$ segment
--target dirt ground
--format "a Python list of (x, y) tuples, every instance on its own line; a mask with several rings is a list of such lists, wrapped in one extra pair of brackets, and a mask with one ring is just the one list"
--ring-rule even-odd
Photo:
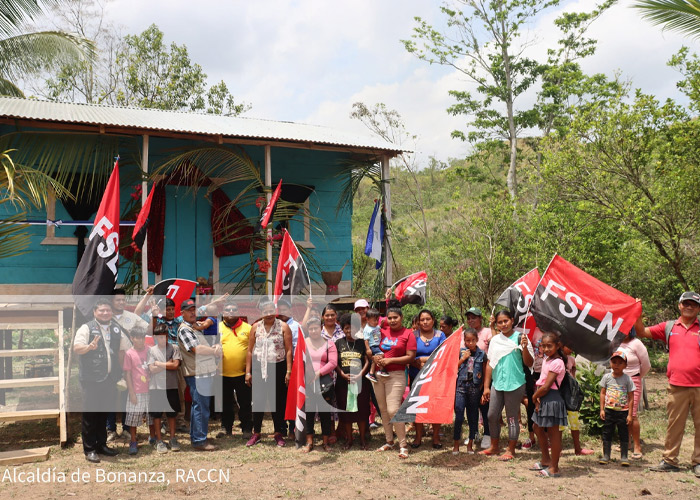
[[(565, 451), (561, 460), (562, 479), (542, 479), (527, 469), (540, 458), (538, 450), (519, 451), (514, 462), (502, 463), (492, 458), (463, 454), (451, 455), (451, 426), (445, 427), (444, 450), (432, 450), (427, 437), (422, 448), (413, 451), (407, 460), (400, 460), (395, 452), (362, 451), (357, 448), (345, 453), (337, 444), (329, 454), (316, 449), (308, 455), (302, 454), (291, 445), (280, 450), (269, 437), (249, 450), (240, 434), (228, 440), (212, 440), (222, 447), (219, 451), (206, 454), (191, 451), (186, 434), (179, 436), (184, 451), (159, 455), (145, 443), (147, 431), (141, 428), (142, 448), (136, 457), (127, 456), (128, 443), (119, 442), (120, 455), (95, 466), (85, 461), (80, 444), (70, 444), (62, 449), (55, 445), (59, 433), (52, 422), (12, 424), (0, 427), (0, 446), (1, 450), (53, 445), (49, 461), (0, 469), (0, 499), (61, 498), (124, 499), (160, 496), (216, 499), (331, 498), (392, 499), (420, 498), (453, 499), (534, 499), (545, 498), (568, 499), (627, 499), (648, 495), (652, 498), (700, 499), (700, 481), (688, 469), (692, 446), (693, 429), (689, 420), (680, 458), (685, 470), (679, 473), (654, 473), (647, 469), (661, 459), (665, 429), (665, 376), (656, 374), (647, 381), (650, 409), (641, 415), (644, 458), (623, 469), (616, 461), (607, 466), (598, 465), (600, 441), (584, 436), (584, 445), (597, 451), (596, 455), (581, 458), (574, 455), (569, 434), (565, 431)], [(372, 435), (371, 450), (383, 443), (383, 433), (376, 429)], [(79, 435), (79, 421), (73, 415), (71, 430), (73, 436)], [(211, 422), (210, 435), (218, 433), (218, 422)], [(266, 430), (271, 430), (271, 421), (265, 420)]]

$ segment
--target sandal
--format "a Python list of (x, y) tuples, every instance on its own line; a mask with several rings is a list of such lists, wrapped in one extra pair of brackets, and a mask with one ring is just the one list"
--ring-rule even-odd
[(582, 448), (576, 455), (580, 456), (584, 456), (591, 455), (595, 453), (595, 451), (590, 449)]
[(409, 454), (409, 450), (406, 448), (400, 448), (400, 452), (398, 456), (399, 458), (404, 459), (408, 458)]
[(433, 449), (442, 449), (443, 447), (442, 443), (433, 443), (432, 445)]
[(331, 444), (331, 445), (336, 443), (337, 441), (337, 437), (334, 435), (330, 435), (328, 439), (328, 443)]
[(505, 453), (499, 457), (498, 456), (498, 460), (503, 462), (510, 461), (514, 460), (514, 456), (509, 453)]
[(641, 452), (632, 452), (630, 456), (632, 459), (639, 460), (643, 458), (643, 453)]
[(328, 453), (331, 452), (331, 448), (330, 445), (326, 444), (323, 444), (322, 447), (324, 451)]
[(376, 449), (378, 450), (375, 451), (382, 452), (389, 451), (393, 449), (394, 448), (394, 444), (392, 443), (387, 443)]
[(343, 448), (344, 450), (348, 450), (351, 448), (352, 448), (354, 440), (350, 440), (348, 442), (347, 440)]
[(478, 454), (480, 455), (491, 456), (496, 454), (498, 452), (493, 452), (488, 449), (484, 449), (486, 450), (479, 451)]
[(529, 468), (529, 470), (534, 471), (539, 471), (544, 470), (550, 468), (548, 467), (550, 466), (541, 464), (541, 462), (535, 462), (532, 467)]
[(538, 472), (538, 476), (544, 478), (557, 478), (561, 477), (561, 473), (553, 473), (548, 470), (550, 469), (543, 469)]
[(313, 449), (313, 444), (310, 444), (310, 443), (301, 447), (301, 451), (304, 453), (308, 453), (312, 451)]
[(419, 448), (422, 444), (423, 443), (412, 443), (410, 444), (411, 448), (415, 449)]

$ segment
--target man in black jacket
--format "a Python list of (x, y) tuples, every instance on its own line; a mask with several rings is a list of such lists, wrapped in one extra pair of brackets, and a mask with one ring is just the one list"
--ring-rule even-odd
[(112, 456), (117, 454), (116, 450), (107, 446), (106, 416), (109, 411), (113, 412), (117, 394), (116, 383), (121, 377), (121, 369), (124, 351), (129, 348), (129, 342), (118, 324), (113, 320), (111, 301), (105, 298), (99, 298), (93, 308), (94, 319), (83, 325), (76, 332), (73, 349), (79, 358), (79, 377), (83, 392), (82, 435), (83, 447), (87, 461), (95, 463), (101, 462), (97, 454)]

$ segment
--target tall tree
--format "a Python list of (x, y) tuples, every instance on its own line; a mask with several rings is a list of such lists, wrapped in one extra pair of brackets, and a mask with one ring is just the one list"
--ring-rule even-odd
[(507, 140), (509, 147), (509, 159), (507, 175), (507, 185), (512, 201), (518, 198), (517, 166), (518, 162), (518, 136), (521, 130), (533, 125), (533, 113), (529, 110), (518, 110), (517, 99), (534, 84), (538, 76), (540, 64), (523, 54), (531, 42), (527, 40), (521, 40), (523, 28), (542, 10), (558, 4), (560, 0), (457, 0), (454, 4), (460, 4), (461, 8), (453, 8), (451, 4), (442, 5), (441, 10), (446, 17), (447, 27), (443, 33), (418, 17), (412, 40), (403, 40), (406, 50), (428, 63), (452, 66), (466, 76), (475, 86), (475, 96), (471, 91), (453, 90), (449, 92), (458, 102), (447, 110), (454, 115), (463, 114), (475, 117), (470, 124), (476, 129), (466, 134), (462, 131), (454, 131), (453, 136), (474, 142), (487, 140), (496, 141)]

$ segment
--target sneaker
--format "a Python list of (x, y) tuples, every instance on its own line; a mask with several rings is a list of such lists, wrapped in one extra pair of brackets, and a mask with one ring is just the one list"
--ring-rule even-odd
[(149, 437), (149, 445), (153, 446), (151, 447), (156, 447), (158, 441), (157, 440), (155, 437)]
[(375, 422), (372, 422), (369, 426), (370, 429), (373, 430), (380, 428), (380, 425)]
[(254, 433), (251, 437), (246, 444), (247, 447), (251, 447), (259, 443), (261, 439), (261, 437), (259, 433)]
[(170, 450), (173, 452), (177, 452), (181, 450), (181, 448), (179, 442), (176, 440), (178, 439), (172, 438), (169, 443), (170, 445)]
[(480, 445), (482, 449), (487, 449), (491, 447), (491, 440), (490, 436), (486, 435), (482, 438), (481, 444), (482, 445)]
[(522, 445), (522, 449), (527, 450), (528, 450), (532, 449), (533, 445), (533, 444), (532, 440), (528, 438), (525, 441)]
[(156, 447), (156, 451), (159, 453), (163, 454), (168, 452), (168, 449), (164, 442), (161, 440), (157, 442)]
[(700, 478), (700, 464), (695, 464), (693, 468), (693, 471), (696, 477)]
[(384, 377), (389, 377), (390, 375), (387, 371), (381, 370), (377, 372), (376, 371), (376, 375), (378, 375)]
[(376, 383), (377, 382), (378, 382), (377, 378), (372, 374), (371, 373), (367, 373), (365, 377), (372, 382)]
[(117, 438), (118, 437), (116, 431), (108, 431), (107, 436), (107, 442), (114, 442)]
[(136, 455), (138, 452), (138, 447), (137, 442), (131, 442), (129, 447), (128, 454), (131, 455)]
[(681, 471), (679, 467), (668, 463), (662, 460), (658, 465), (652, 467), (651, 466), (649, 470), (659, 472), (676, 472)]
[(275, 440), (278, 447), (284, 447), (286, 446), (286, 442), (281, 434), (278, 433), (274, 435), (273, 438)]

